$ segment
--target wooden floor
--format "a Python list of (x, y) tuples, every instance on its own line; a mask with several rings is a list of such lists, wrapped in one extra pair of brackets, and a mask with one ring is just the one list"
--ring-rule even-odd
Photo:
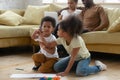
[[(36, 73), (34, 72), (33, 72), (31, 68), (33, 67), (33, 62), (31, 58), (32, 52), (32, 50), (26, 49), (20, 49), (16, 50), (12, 49), (0, 49), (0, 80), (39, 80), (38, 78), (34, 79), (18, 79), (18, 78), (16, 79), (10, 78), (11, 73), (12, 74), (29, 73)], [(102, 71), (96, 74), (91, 75), (84, 77), (78, 77), (74, 75), (76, 74), (72, 73), (71, 73), (67, 76), (61, 78), (61, 80), (120, 80), (120, 55), (107, 54), (101, 53), (92, 53), (92, 60), (91, 65), (94, 65), (94, 61), (97, 59), (98, 59), (105, 63), (108, 67), (107, 71)]]

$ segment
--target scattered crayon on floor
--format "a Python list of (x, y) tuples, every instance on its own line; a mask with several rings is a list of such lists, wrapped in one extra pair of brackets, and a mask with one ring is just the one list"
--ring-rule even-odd
[(40, 80), (60, 80), (60, 77), (58, 76), (54, 77), (42, 77), (38, 79)]

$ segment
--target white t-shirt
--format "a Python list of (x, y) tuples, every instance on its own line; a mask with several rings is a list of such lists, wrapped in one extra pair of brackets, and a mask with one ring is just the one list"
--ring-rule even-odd
[[(57, 46), (56, 48), (55, 46), (55, 53), (53, 54), (51, 54), (46, 51), (42, 48), (40, 49), (39, 53), (41, 53), (45, 55), (46, 57), (53, 58), (58, 58)], [(56, 40), (56, 37), (55, 36), (51, 34), (49, 37), (44, 37), (47, 42), (51, 42)]]
[(63, 10), (61, 13), (62, 16), (62, 20), (66, 19), (69, 15), (76, 15), (76, 16), (80, 14), (81, 10), (77, 9), (72, 13), (71, 13), (67, 10)]
[(90, 54), (87, 48), (86, 47), (85, 43), (81, 36), (77, 36), (77, 38), (75, 37), (72, 39), (70, 44), (68, 45), (66, 44), (66, 40), (63, 38), (59, 38), (56, 40), (57, 44), (62, 44), (68, 53), (69, 54), (71, 54), (73, 48), (81, 47), (80, 48), (80, 49), (77, 54), (76, 59), (77, 60), (84, 59), (90, 57)]

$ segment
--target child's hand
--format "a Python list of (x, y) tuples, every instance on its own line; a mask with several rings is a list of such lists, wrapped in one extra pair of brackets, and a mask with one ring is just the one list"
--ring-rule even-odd
[(39, 29), (39, 34), (42, 39), (44, 37), (43, 33), (41, 29)]
[(39, 29), (37, 30), (35, 30), (32, 35), (31, 37), (32, 39), (36, 39), (39, 35)]
[(59, 72), (61, 73), (57, 73), (57, 76), (65, 76), (69, 73), (63, 72)]
[(31, 37), (33, 39), (36, 41), (40, 41), (40, 36), (44, 35), (43, 34), (41, 30), (39, 29), (38, 29), (34, 31)]
[(34, 34), (40, 34), (40, 30), (38, 29), (34, 31)]

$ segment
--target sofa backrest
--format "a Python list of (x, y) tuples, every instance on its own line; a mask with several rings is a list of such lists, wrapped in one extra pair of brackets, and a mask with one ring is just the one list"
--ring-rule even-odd
[[(60, 10), (65, 7), (67, 6), (65, 6), (54, 4), (50, 4), (49, 7), (49, 11), (55, 11), (56, 12)], [(19, 9), (10, 9), (10, 11), (12, 11), (22, 16), (24, 16), (25, 10)], [(9, 11), (7, 10), (2, 10), (1, 8), (0, 13), (0, 14), (4, 13), (5, 11)], [(38, 7), (40, 7), (39, 5)], [(31, 6), (32, 6), (32, 5), (31, 4)], [(33, 6), (34, 6), (34, 5), (33, 4)]]
[[(20, 21), (20, 24), (19, 25), (21, 24), (33, 24), (33, 25), (39, 25), (41, 21), (41, 20), (44, 17), (44, 13), (45, 11), (52, 11), (52, 12), (56, 12), (63, 8), (63, 7), (59, 5), (56, 5), (56, 4), (49, 4), (49, 5), (35, 6), (35, 5), (28, 5), (28, 7), (25, 10), (21, 10), (21, 9), (13, 9), (12, 10), (10, 9), (10, 10), (0, 10), (0, 20), (1, 20), (1, 23), (0, 24), (9, 25), (8, 22), (10, 23), (11, 21), (15, 23), (17, 23), (13, 21), (18, 21), (19, 22)], [(19, 18), (18, 17), (16, 17), (17, 15), (15, 14), (14, 13), (17, 13), (19, 15), (20, 15)], [(9, 14), (11, 14), (11, 15), (6, 15), (6, 12), (8, 14), (9, 11)], [(13, 16), (14, 15), (14, 18), (11, 17), (11, 15)], [(19, 20), (20, 18), (21, 20)], [(14, 13), (11, 12), (14, 12)], [(22, 20), (21, 17), (22, 17)], [(10, 17), (10, 18), (9, 17)]]
[[(120, 18), (120, 8), (105, 8), (105, 10), (108, 16), (110, 22), (110, 26), (119, 16)], [(65, 7), (65, 6), (54, 4), (50, 4), (49, 8), (50, 6), (49, 11), (56, 11), (56, 12), (60, 10)], [(12, 11), (22, 16), (24, 16), (25, 10), (17, 9), (13, 9), (9, 11)], [(8, 10), (0, 10), (0, 14), (4, 13), (4, 12)]]

